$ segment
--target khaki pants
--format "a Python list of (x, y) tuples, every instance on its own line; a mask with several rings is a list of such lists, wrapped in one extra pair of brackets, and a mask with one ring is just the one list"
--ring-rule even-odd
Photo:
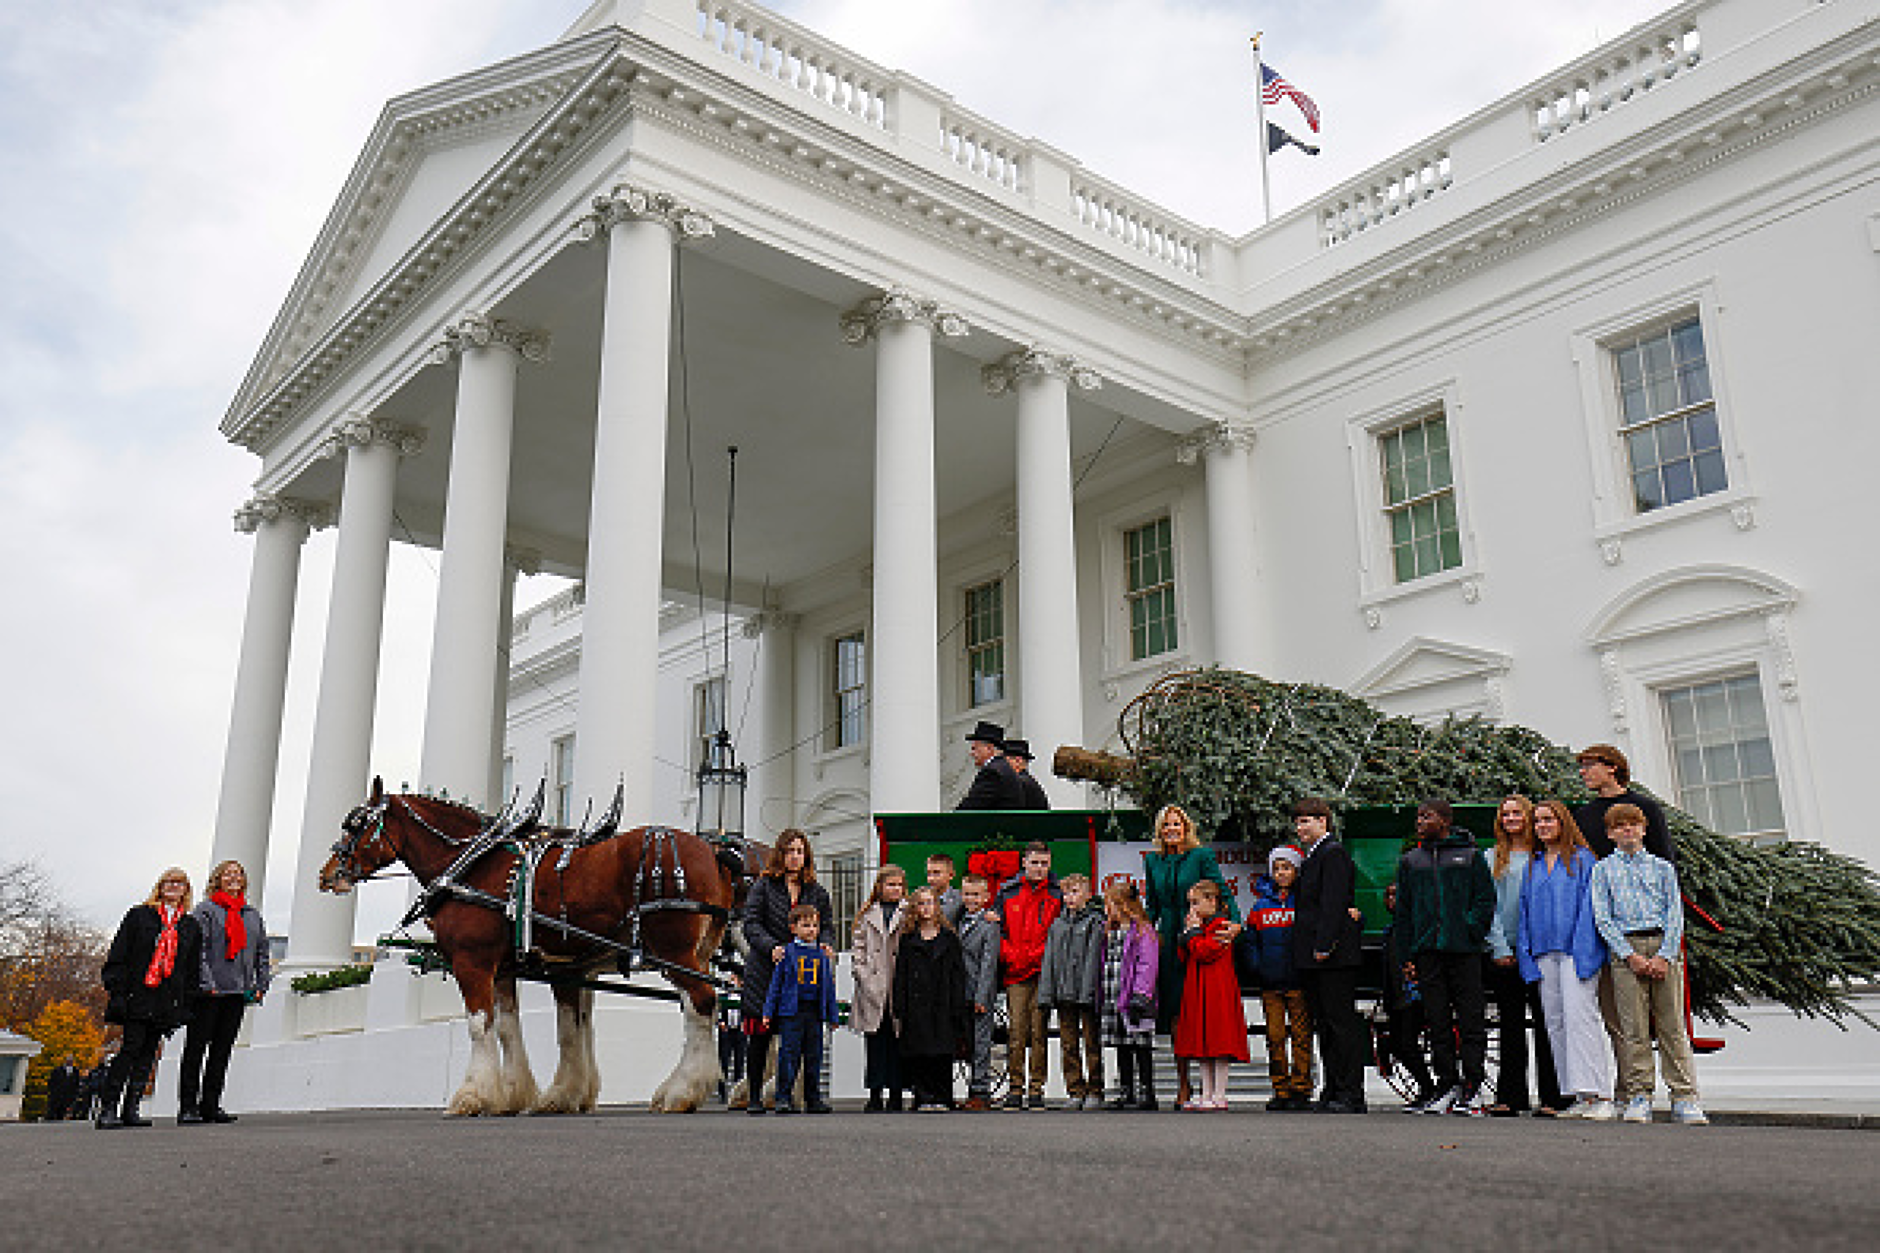
[[(1045, 1016), (1037, 1002), (1038, 978), (1006, 985), (1009, 1027), (1008, 1044), (1008, 1094), (1041, 1097), (1048, 1075), (1048, 1056), (1045, 1045)], [(1027, 1087), (1027, 1054), (1029, 1054), (1029, 1087)]]
[(1068, 1098), (1102, 1097), (1104, 1089), (1104, 1074), (1098, 1017), (1095, 1006), (1059, 1004), (1057, 1009), (1061, 1064), (1066, 1093)]
[[(1652, 1044), (1655, 1033), (1665, 1084), (1674, 1100), (1695, 1100), (1697, 1095), (1693, 1052), (1684, 1023), (1684, 974), (1682, 962), (1671, 958), (1667, 975), (1662, 979), (1641, 978), (1621, 959), (1610, 963), (1613, 997), (1620, 1030), (1619, 1061), (1621, 1084), (1630, 1097), (1651, 1096), (1655, 1088)], [(1635, 952), (1644, 957), (1656, 956), (1662, 941), (1660, 937), (1641, 937), (1630, 940)]]
[[(1308, 1097), (1312, 1096), (1311, 1063), (1312, 1054), (1311, 1027), (1307, 1015), (1304, 989), (1279, 991), (1263, 991), (1262, 996), (1270, 1080), (1274, 1095)], [(1290, 1042), (1290, 1063), (1287, 1055)]]

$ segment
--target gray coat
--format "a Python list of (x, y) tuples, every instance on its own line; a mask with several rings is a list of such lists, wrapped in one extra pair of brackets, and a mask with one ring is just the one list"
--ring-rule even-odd
[(970, 1002), (992, 1009), (998, 989), (998, 968), (1001, 936), (999, 922), (982, 912), (977, 914), (962, 914), (958, 926), (966, 974), (966, 988)]
[(253, 906), (245, 904), (241, 912), (246, 935), (246, 945), (233, 959), (227, 956), (226, 910), (212, 899), (204, 898), (192, 910), (202, 932), (200, 994), (235, 995), (252, 993), (258, 998), (267, 991), (271, 976), (268, 938), (261, 916)]
[(1061, 913), (1053, 922), (1047, 934), (1037, 993), (1039, 1007), (1058, 1005), (1095, 1006), (1100, 995), (1105, 921), (1103, 908), (1092, 901), (1075, 913)]

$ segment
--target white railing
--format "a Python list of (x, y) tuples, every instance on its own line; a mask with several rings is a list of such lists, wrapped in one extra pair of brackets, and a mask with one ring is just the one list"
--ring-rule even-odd
[(1583, 124), (1642, 96), (1654, 86), (1698, 65), (1702, 58), (1702, 37), (1694, 15), (1659, 26), (1638, 40), (1609, 46), (1544, 85), (1528, 105), (1534, 143), (1542, 143), (1577, 125)]
[(1438, 149), (1417, 157), (1386, 165), (1333, 193), (1319, 208), (1320, 247), (1333, 247), (1413, 207), (1449, 188), (1454, 180), (1450, 155), (1446, 149)]
[(1203, 278), (1203, 244), (1206, 234), (1204, 229), (1152, 206), (1115, 185), (1085, 174), (1072, 183), (1072, 211), (1078, 222), (1185, 273)]
[(942, 151), (952, 160), (970, 173), (983, 177), (1012, 192), (1023, 192), (1028, 184), (1029, 145), (1026, 141), (968, 112), (950, 107), (942, 113), (940, 142)]
[(732, 0), (698, 0), (699, 34), (707, 44), (785, 85), (805, 93), (867, 125), (887, 131), (891, 126), (889, 111), (890, 77), (886, 72), (859, 59), (841, 54), (834, 46), (757, 7)]

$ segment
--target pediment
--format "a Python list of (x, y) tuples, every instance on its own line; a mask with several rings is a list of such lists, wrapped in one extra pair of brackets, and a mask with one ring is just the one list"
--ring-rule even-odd
[(1375, 699), (1462, 681), (1483, 682), (1507, 673), (1512, 665), (1512, 657), (1500, 652), (1424, 637), (1415, 637), (1402, 645), (1380, 663), (1354, 681), (1350, 690), (1361, 697)]
[(608, 52), (613, 40), (603, 37), (553, 47), (395, 98), (385, 107), (326, 220), (230, 409), (240, 414), (288, 374), (314, 345), (400, 265), (438, 223), (478, 187)]
[(1727, 619), (1782, 610), (1794, 604), (1800, 595), (1791, 584), (1762, 572), (1735, 566), (1708, 565), (1679, 568), (1640, 582), (1607, 605), (1593, 620), (1587, 636), (1594, 645), (1607, 645)]

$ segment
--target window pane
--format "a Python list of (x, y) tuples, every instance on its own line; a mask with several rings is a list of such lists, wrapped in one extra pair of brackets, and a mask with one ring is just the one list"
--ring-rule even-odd
[(1693, 318), (1673, 328), (1671, 334), (1675, 359), (1681, 364), (1694, 362), (1701, 363), (1706, 358), (1699, 319)]
[(1773, 778), (1756, 780), (1746, 786), (1750, 830), (1761, 831), (1780, 830), (1784, 823), (1777, 784)]
[(1445, 494), (1435, 500), (1438, 527), (1444, 530), (1453, 531), (1457, 529), (1457, 522), (1455, 502), (1453, 494)]
[(1655, 467), (1658, 463), (1656, 430), (1650, 426), (1627, 436), (1627, 447), (1631, 465), (1635, 472), (1642, 472)]
[(1640, 382), (1621, 389), (1622, 425), (1629, 427), (1647, 419), (1649, 415), (1643, 383)]
[(1673, 420), (1661, 424), (1656, 428), (1658, 453), (1661, 460), (1666, 461), (1688, 457), (1690, 450), (1690, 445), (1688, 428), (1683, 420)]
[(1697, 449), (1717, 449), (1721, 447), (1720, 436), (1717, 420), (1714, 408), (1706, 408), (1690, 415), (1688, 419), (1691, 445)]
[(1687, 460), (1667, 462), (1662, 469), (1663, 488), (1665, 503), (1672, 504), (1693, 498), (1696, 494), (1695, 472), (1692, 463)]
[(1405, 545), (1413, 539), (1413, 529), (1409, 509), (1404, 509), (1390, 514), (1390, 521), (1393, 545)]
[(1641, 389), (1643, 377), (1642, 355), (1638, 346), (1634, 345), (1615, 351), (1614, 358), (1621, 391), (1637, 391)]
[(1772, 777), (1777, 773), (1772, 744), (1768, 738), (1745, 738), (1738, 746), (1741, 765), (1744, 775), (1749, 778)]
[(1459, 536), (1454, 530), (1447, 530), (1441, 533), (1439, 541), (1441, 552), (1441, 569), (1451, 569), (1458, 567), (1461, 563)]
[(1647, 381), (1667, 379), (1672, 372), (1673, 363), (1670, 336), (1666, 334), (1651, 337), (1643, 341), (1640, 346), (1644, 357), (1644, 370)]
[(1395, 577), (1398, 582), (1408, 582), (1416, 577), (1414, 549), (1406, 544), (1395, 548), (1394, 554)]
[(1702, 361), (1679, 366), (1679, 387), (1681, 403), (1687, 405), (1703, 402), (1712, 398), (1707, 367)]
[(1725, 490), (1727, 486), (1727, 476), (1722, 453), (1714, 449), (1698, 454), (1694, 464), (1697, 494), (1706, 495)]
[(1406, 496), (1412, 498), (1425, 494), (1430, 490), (1429, 466), (1427, 461), (1417, 460), (1406, 466)]
[(1651, 376), (1647, 381), (1647, 401), (1649, 410), (1652, 415), (1659, 415), (1678, 409), (1677, 387), (1675, 377), (1669, 374)]
[(1640, 512), (1646, 512), (1660, 507), (1665, 503), (1663, 491), (1656, 471), (1644, 471), (1634, 475), (1634, 488), (1637, 505)]
[(1740, 834), (1752, 829), (1748, 820), (1747, 804), (1740, 784), (1718, 788), (1712, 795), (1714, 816), (1713, 825), (1719, 831), (1731, 834)]
[(1446, 418), (1436, 418), (1427, 423), (1427, 446), (1433, 458), (1439, 453), (1446, 453), (1449, 446), (1446, 427)]

